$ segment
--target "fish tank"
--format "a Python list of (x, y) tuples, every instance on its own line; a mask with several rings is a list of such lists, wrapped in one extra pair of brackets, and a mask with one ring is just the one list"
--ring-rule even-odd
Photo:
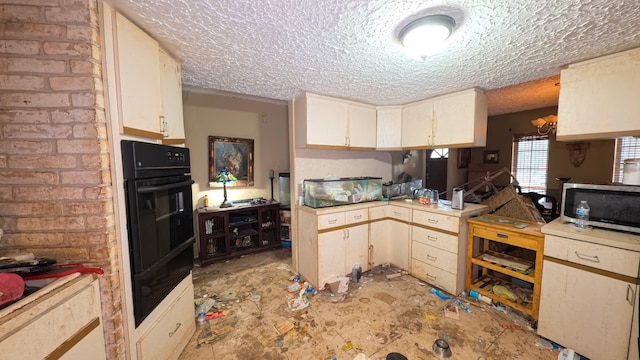
[(322, 179), (307, 179), (303, 181), (304, 193), (304, 205), (313, 208), (319, 208), (359, 203), (363, 202), (380, 200), (382, 197), (382, 177), (350, 177), (352, 178)]

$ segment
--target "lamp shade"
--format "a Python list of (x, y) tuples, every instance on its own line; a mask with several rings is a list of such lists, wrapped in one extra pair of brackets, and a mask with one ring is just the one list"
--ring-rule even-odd
[(403, 28), (399, 35), (400, 41), (410, 55), (422, 57), (435, 53), (440, 48), (442, 44), (451, 34), (455, 26), (455, 22), (451, 17), (444, 15), (430, 15), (413, 21)]
[(216, 178), (215, 182), (222, 183), (234, 182), (238, 179), (225, 168), (224, 168), (222, 169), (221, 169)]

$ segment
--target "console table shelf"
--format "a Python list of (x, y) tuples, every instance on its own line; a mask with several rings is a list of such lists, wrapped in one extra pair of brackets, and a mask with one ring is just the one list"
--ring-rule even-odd
[(224, 208), (201, 208), (197, 210), (199, 254), (199, 260), (201, 267), (214, 262), (274, 248), (281, 246), (279, 235), (279, 202), (270, 202), (266, 204), (259, 204), (248, 206)]

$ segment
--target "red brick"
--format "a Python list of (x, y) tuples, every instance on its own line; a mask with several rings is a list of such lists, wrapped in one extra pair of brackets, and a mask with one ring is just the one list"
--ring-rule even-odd
[[(13, 199), (13, 195), (12, 188), (9, 186), (0, 186), (0, 200), (5, 201), (12, 201)], [(0, 213), (2, 207), (0, 205)]]
[(16, 184), (22, 185), (27, 184), (50, 185), (59, 183), (58, 179), (58, 175), (56, 172), (34, 171), (12, 171), (4, 170), (0, 172), (0, 184)]
[(71, 103), (68, 94), (60, 93), (5, 93), (0, 99), (0, 106), (7, 107), (68, 107)]
[(14, 22), (20, 21), (31, 22), (39, 22), (41, 19), (40, 12), (40, 8), (35, 6), (30, 6), (10, 5), (4, 4), (0, 6), (0, 21), (7, 22), (9, 21)]
[(106, 126), (103, 124), (80, 124), (73, 126), (73, 137), (77, 139), (84, 138), (92, 138), (107, 139), (107, 135)]
[(0, 156), (0, 168), (7, 168), (8, 164), (7, 163), (8, 161), (6, 156)]
[(86, 218), (87, 224), (87, 229), (94, 230), (102, 230), (113, 229), (114, 225), (113, 218), (110, 216), (107, 217), (103, 216), (90, 216)]
[(85, 8), (75, 8), (66, 7), (62, 8), (58, 7), (50, 7), (45, 9), (45, 18), (48, 22), (55, 23), (88, 23), (90, 19), (89, 14), (89, 9)]
[(14, 154), (22, 155), (27, 154), (33, 155), (38, 154), (51, 154), (53, 150), (53, 146), (51, 141), (28, 141), (0, 140), (0, 153), (9, 155)]
[(85, 226), (85, 222), (83, 217), (41, 217), (37, 218), (16, 218), (16, 231), (45, 231), (50, 232), (61, 231), (84, 230)]
[(61, 184), (69, 185), (70, 184), (102, 184), (102, 175), (100, 171), (62, 171), (60, 175)]
[(71, 102), (74, 107), (90, 107), (95, 106), (97, 105), (96, 101), (96, 97), (95, 93), (90, 93), (87, 92), (83, 93), (77, 93), (71, 94)]
[(29, 55), (38, 55), (40, 50), (40, 42), (36, 41), (24, 40), (0, 40), (0, 54), (6, 54)]
[[(30, 248), (41, 246), (56, 246), (64, 244), (64, 238), (63, 234), (59, 233), (5, 233), (2, 240), (7, 246), (16, 246)], [(38, 253), (39, 258), (44, 256), (40, 253)]]
[(65, 61), (55, 60), (44, 60), (24, 58), (0, 58), (0, 70), (9, 73), (14, 72), (47, 73), (64, 73), (66, 70), (66, 66)]
[(77, 167), (77, 157), (73, 155), (54, 155), (46, 156), (40, 155), (38, 156), (11, 156), (8, 160), (8, 166), (13, 169), (68, 169)]
[(67, 39), (71, 40), (92, 42), (93, 38), (93, 35), (95, 31), (92, 27), (88, 26), (80, 25), (67, 25)]
[(9, 123), (13, 122), (20, 123), (49, 123), (49, 112), (42, 110), (6, 110), (4, 111), (0, 111), (0, 123)]
[(89, 187), (85, 188), (85, 193), (84, 198), (87, 199), (101, 200), (108, 199), (112, 199), (113, 197), (112, 189), (113, 188), (104, 186), (102, 187)]
[(44, 87), (44, 79), (41, 77), (32, 76), (12, 75), (0, 75), (0, 89), (9, 90), (42, 90)]
[(91, 45), (84, 43), (60, 42), (44, 42), (43, 45), (44, 53), (47, 55), (65, 55), (73, 57), (88, 57), (92, 56), (92, 49)]
[(96, 111), (92, 109), (72, 109), (68, 110), (54, 110), (51, 114), (52, 118), (52, 122), (57, 123), (64, 123), (79, 122), (83, 123), (88, 122), (93, 122), (96, 117)]
[(40, 39), (60, 39), (64, 37), (66, 31), (66, 27), (61, 25), (49, 24), (23, 23), (10, 22), (8, 23), (0, 23), (0, 32), (6, 38), (27, 39), (31, 40)]
[(82, 263), (86, 262), (89, 258), (89, 252), (87, 248), (81, 247), (71, 247), (67, 246), (63, 247), (59, 247), (39, 246), (34, 251), (41, 257), (45, 257), (49, 258), (58, 259), (68, 263)]
[(96, 245), (105, 244), (108, 239), (108, 235), (104, 232), (83, 232), (81, 233), (69, 233), (65, 235), (65, 242), (72, 244), (84, 244), (84, 243), (92, 245)]
[(34, 125), (28, 124), (22, 124), (14, 125), (10, 124), (4, 126), (4, 133), (6, 138), (12, 138), (33, 139), (37, 138), (48, 139), (64, 139), (69, 138), (72, 134), (72, 126), (61, 124), (52, 125), (46, 124), (38, 124)]
[(81, 90), (95, 90), (95, 82), (93, 77), (81, 76), (75, 77), (49, 77), (49, 83), (52, 90), (61, 90), (63, 91), (68, 90), (72, 91)]
[(65, 208), (65, 213), (69, 215), (85, 215), (108, 214), (111, 210), (111, 206), (107, 206), (104, 201), (72, 201), (64, 204)]
[(40, 215), (52, 216), (63, 215), (64, 211), (62, 203), (24, 202), (13, 202), (2, 204), (0, 216), (42, 216)]
[(110, 163), (110, 159), (108, 154), (96, 154), (94, 155), (82, 155), (81, 160), (81, 164), (82, 168), (87, 169), (99, 169), (107, 171), (111, 168), (109, 168)]
[(71, 68), (71, 72), (75, 74), (88, 74), (96, 76), (101, 76), (100, 64), (94, 61), (76, 60), (71, 60), (70, 62)]
[(78, 200), (83, 199), (83, 188), (75, 186), (39, 187), (17, 187), (13, 186), (13, 199), (16, 201), (41, 201), (45, 203), (48, 201), (67, 200)]
[(101, 149), (101, 142), (98, 140), (89, 139), (85, 140), (57, 140), (57, 152), (61, 154), (93, 154), (102, 152)]

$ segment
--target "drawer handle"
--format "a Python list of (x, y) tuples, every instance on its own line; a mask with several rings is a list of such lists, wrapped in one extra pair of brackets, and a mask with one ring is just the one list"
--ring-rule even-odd
[(356, 215), (358, 216), (354, 216), (355, 221), (356, 220), (360, 220), (362, 217), (362, 215)]
[(501, 233), (497, 233), (497, 236), (501, 238), (508, 238), (508, 235), (506, 234)]
[(428, 273), (426, 273), (426, 277), (430, 280), (435, 281), (436, 279), (436, 277), (431, 275)]
[(178, 330), (181, 326), (181, 323), (176, 323), (176, 327), (173, 332), (171, 332), (169, 333), (169, 337), (172, 337)]
[(438, 222), (438, 220), (430, 219), (427, 220), (427, 221), (432, 224), (437, 224)]
[(428, 253), (427, 256), (426, 254), (428, 260), (432, 261), (436, 261), (437, 259), (437, 257), (430, 256)]
[(627, 291), (626, 299), (632, 307), (634, 304), (634, 291), (630, 284), (629, 286), (628, 284)]
[(590, 256), (592, 255), (581, 254), (577, 251), (575, 251), (576, 256), (581, 259), (597, 263), (599, 263), (599, 259), (598, 256)]
[(428, 235), (427, 238), (427, 240), (432, 241), (434, 242), (438, 240), (438, 237), (436, 237)]
[(331, 219), (327, 221), (329, 222), (327, 223), (331, 224), (335, 224), (337, 221), (337, 219)]

